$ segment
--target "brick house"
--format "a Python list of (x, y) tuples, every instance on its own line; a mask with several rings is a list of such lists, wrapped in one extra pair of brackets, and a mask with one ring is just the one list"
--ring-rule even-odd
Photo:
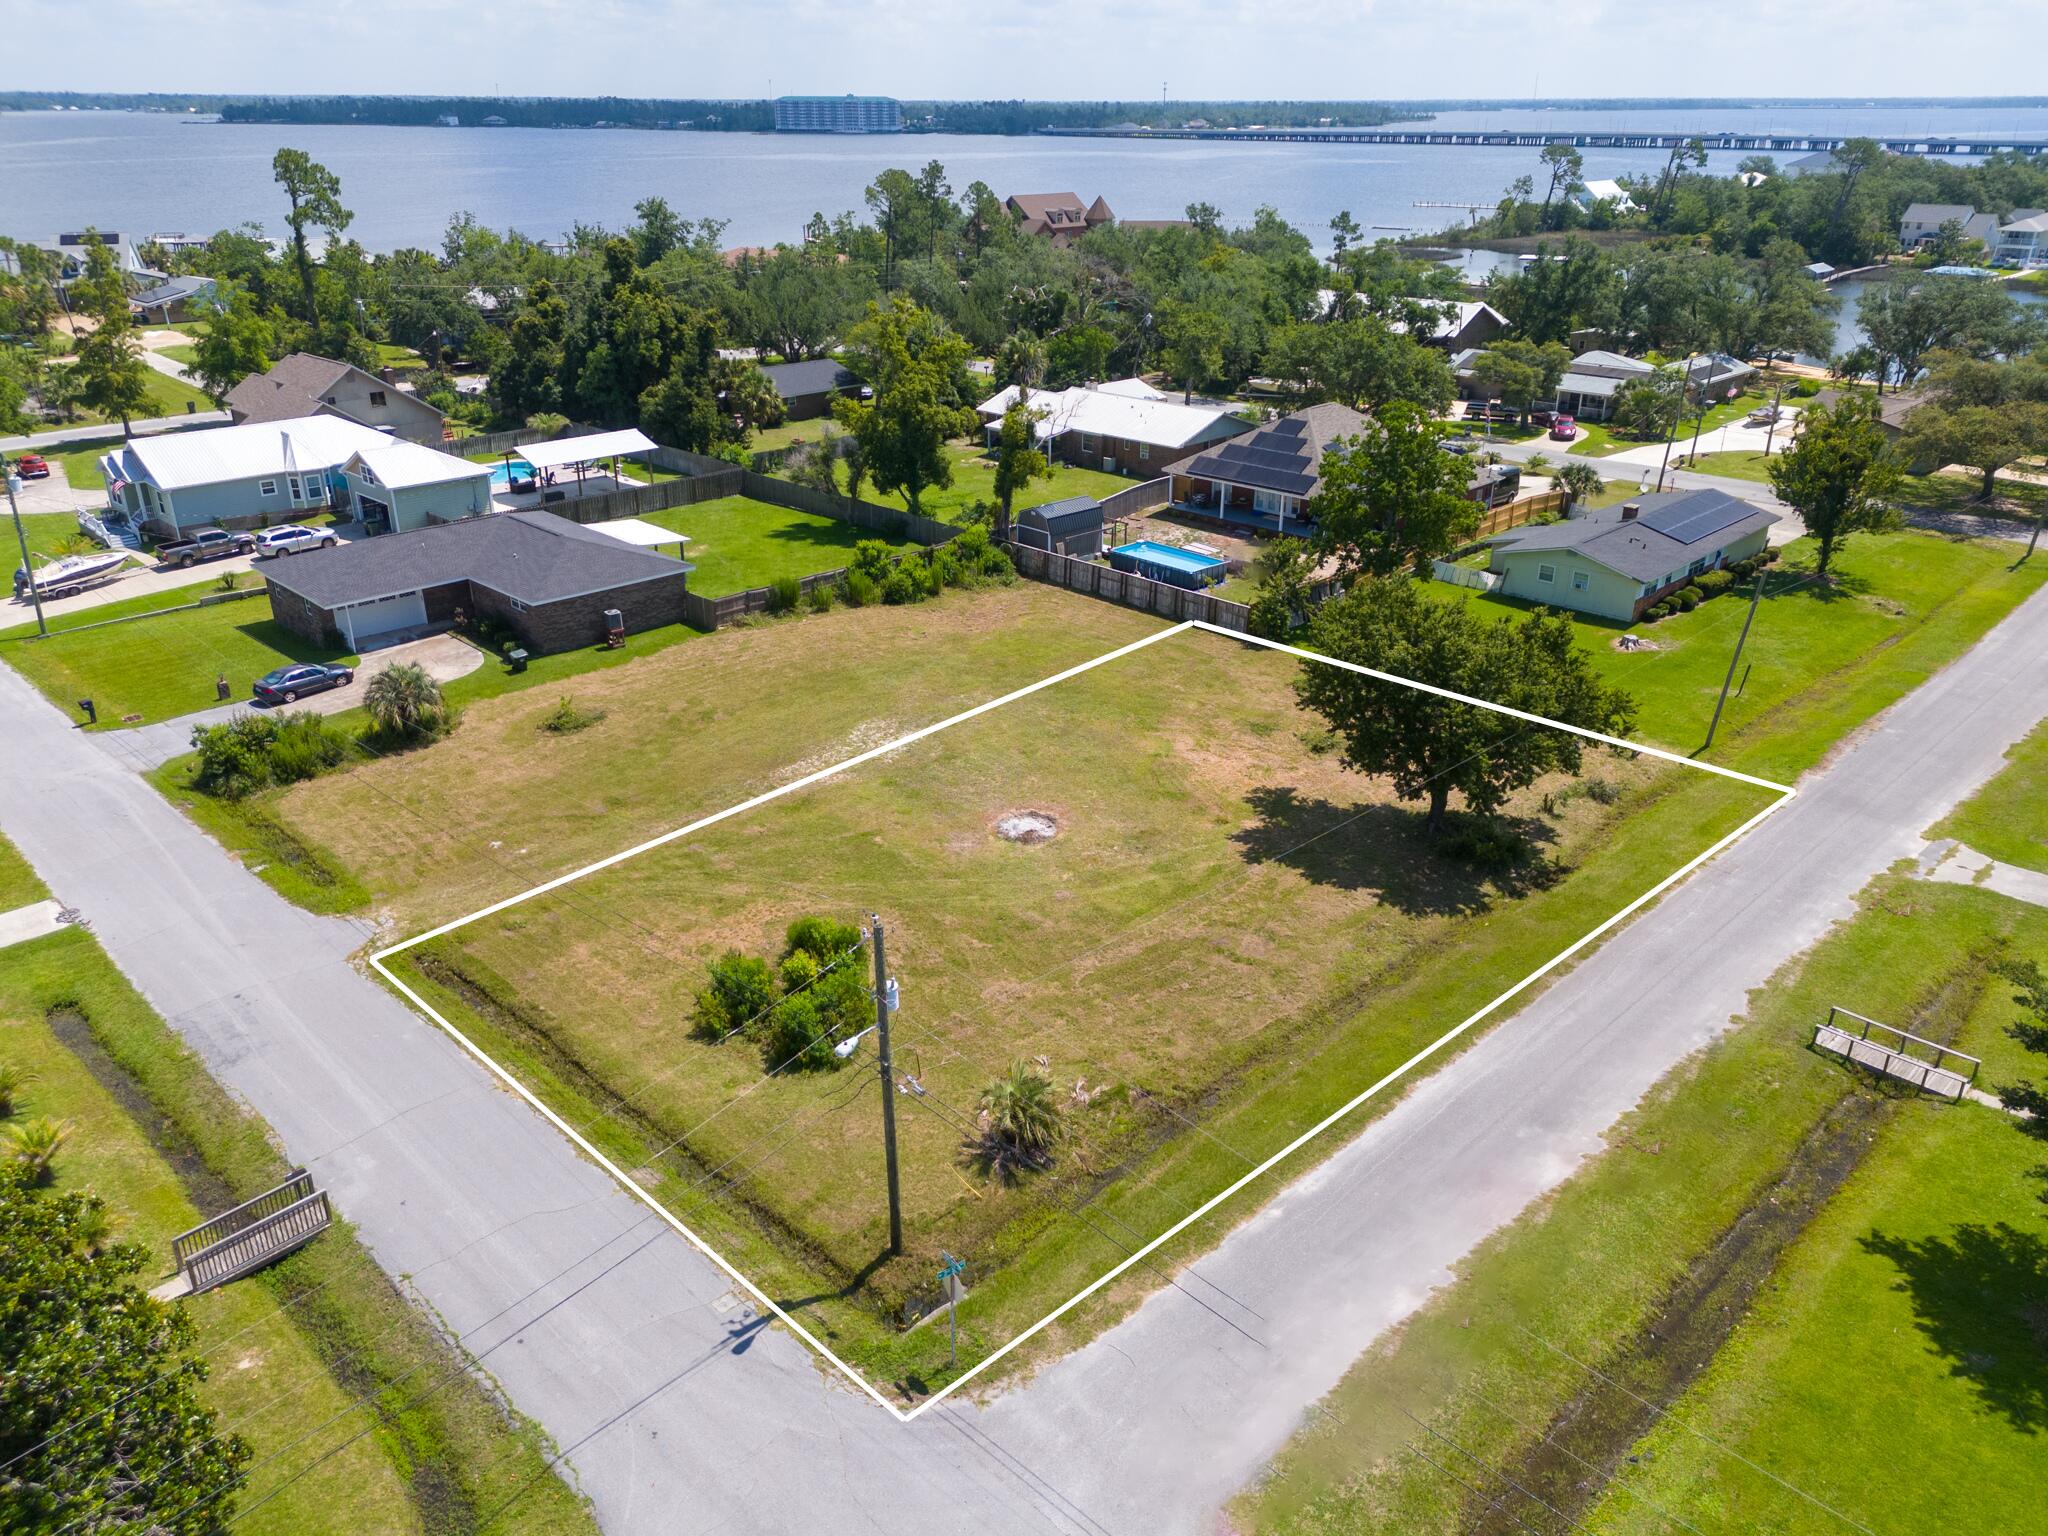
[(362, 651), (365, 647), (452, 623), (459, 614), (493, 619), (511, 629), (530, 652), (544, 653), (597, 644), (606, 636), (605, 610), (618, 609), (629, 634), (682, 621), (689, 565), (543, 511), (521, 511), (474, 518), (308, 552), (270, 563), (268, 576), (273, 617), (293, 633), (316, 645)]
[[(1235, 404), (1185, 403), (1134, 378), (1059, 390), (1033, 390), (1027, 403), (1036, 416), (1036, 435), (1048, 457), (1060, 462), (1148, 479), (1159, 476), (1166, 465), (1198, 449), (1247, 432), (1251, 424), (1236, 414)], [(1018, 400), (1016, 386), (1009, 386), (975, 407), (992, 444), (1004, 413)]]

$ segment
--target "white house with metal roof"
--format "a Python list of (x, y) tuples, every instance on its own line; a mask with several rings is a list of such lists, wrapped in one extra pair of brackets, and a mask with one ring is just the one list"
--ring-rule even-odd
[(354, 491), (340, 472), (356, 455), (404, 447), (483, 477), (488, 491), (489, 470), (436, 451), (398, 442), (383, 432), (329, 414), (282, 421), (225, 426), (132, 439), (101, 458), (100, 467), (107, 484), (111, 509), (163, 536), (199, 526), (257, 527), (327, 511), (354, 512)]
[(1657, 370), (1648, 362), (1605, 350), (1592, 350), (1575, 357), (1559, 381), (1555, 405), (1559, 412), (1584, 420), (1605, 421), (1613, 415), (1615, 394), (1631, 379), (1648, 377)]
[(371, 533), (403, 532), (480, 515), (492, 509), (490, 468), (412, 442), (382, 437), (376, 445), (359, 449), (341, 466), (340, 475), (355, 515)]
[[(1156, 475), (1167, 464), (1195, 450), (1249, 431), (1252, 424), (1237, 415), (1237, 406), (1214, 403), (1182, 403), (1135, 378), (1098, 385), (1031, 391), (1027, 404), (1036, 415), (1036, 435), (1050, 457), (1073, 464), (1144, 477)], [(992, 442), (1001, 418), (1017, 397), (1017, 389), (1011, 385), (977, 406)]]

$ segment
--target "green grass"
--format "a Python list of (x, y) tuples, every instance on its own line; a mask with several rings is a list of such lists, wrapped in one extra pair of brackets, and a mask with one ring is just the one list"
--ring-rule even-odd
[[(204, 1215), (135, 1119), (53, 1032), (47, 1018), (54, 1010), (83, 1014), (101, 1029), (162, 1028), (88, 935), (77, 929), (0, 951), (0, 1059), (37, 1074), (16, 1112), (70, 1121), (74, 1134), (58, 1157), (56, 1189), (88, 1189), (106, 1201), (117, 1218), (119, 1240), (144, 1244), (151, 1261), (135, 1282), (146, 1288), (172, 1271), (170, 1240)], [(341, 1444), (356, 1424), (345, 1412), (353, 1395), (329, 1374), (315, 1345), (278, 1306), (278, 1288), (263, 1281), (235, 1284), (179, 1305), (200, 1325), (196, 1352), (211, 1356), (211, 1375), (199, 1388), (200, 1399), (220, 1415), (219, 1427), (246, 1437), (256, 1458), (276, 1453), (290, 1470)], [(404, 1481), (377, 1439), (366, 1439), (336, 1451), (335, 1458), (254, 1512), (236, 1528), (272, 1532), (372, 1530), (402, 1532), (421, 1528)], [(290, 1444), (309, 1428), (337, 1416), (340, 1422), (297, 1447)], [(253, 1480), (259, 1490), (278, 1481), (268, 1468)], [(165, 1513), (185, 1502), (174, 1486)]]
[[(200, 827), (286, 899), (314, 913), (331, 914), (357, 911), (368, 904), (369, 894), (358, 881), (323, 850), (292, 833), (270, 812), (275, 796), (258, 792), (239, 800), (226, 800), (195, 789), (192, 780), (198, 764), (197, 753), (186, 753), (152, 770), (147, 777), (160, 793), (191, 817)], [(353, 710), (332, 718), (334, 722), (361, 732), (368, 722), (363, 711)]]
[(1952, 837), (2000, 861), (2048, 872), (2048, 726), (2040, 726), (2008, 753), (2006, 766), (1972, 798), (1931, 830), (1929, 837)]
[(118, 444), (101, 444), (94, 447), (47, 453), (45, 457), (54, 465), (59, 464), (63, 466), (68, 484), (74, 488), (104, 490), (107, 486), (98, 461)]
[[(92, 606), (49, 617), (47, 623), (52, 632), (81, 628), (142, 614), (157, 613), (170, 608), (189, 606), (219, 589), (215, 583), (197, 582), (185, 586), (165, 588), (136, 597)], [(32, 619), (0, 631), (0, 657), (10, 657), (16, 649), (3, 643), (35, 635), (36, 627)], [(244, 572), (240, 577), (241, 588), (249, 589), (259, 578)]]
[(22, 855), (5, 838), (0, 838), (0, 913), (48, 898), (49, 892)]
[(195, 344), (182, 343), (165, 346), (155, 349), (159, 355), (189, 367), (195, 366), (199, 360), (199, 347)]
[(1703, 454), (1686, 465), (1686, 469), (1703, 474), (1734, 478), (1769, 484), (1767, 464), (1776, 454), (1767, 457), (1760, 451), (1722, 451)]
[[(1737, 674), (1711, 758), (1781, 780), (1808, 767), (1842, 734), (1957, 655), (2043, 581), (2043, 562), (2014, 569), (2014, 548), (1998, 541), (1951, 539), (1922, 531), (1853, 537), (1837, 554), (1834, 585), (1799, 580), (1810, 573), (1812, 541), (1795, 541), (1774, 568)], [(1656, 643), (1657, 651), (1624, 653), (1613, 647), (1624, 626), (1574, 617), (1577, 640), (1606, 679), (1626, 688), (1639, 702), (1638, 738), (1688, 753), (1701, 746), (1745, 615), (1747, 593), (1732, 591), (1659, 623), (1634, 625), (1631, 631)], [(1527, 606), (1434, 583), (1424, 590), (1449, 602), (1467, 598), (1478, 610), (1508, 613)]]
[(2010, 479), (1999, 479), (1995, 493), (1999, 506), (1987, 507), (1981, 499), (1982, 486), (1979, 477), (1935, 472), (1925, 475), (1903, 477), (1889, 499), (1893, 504), (1911, 514), (1936, 515), (1955, 513), (1980, 514), (1999, 511), (2010, 515), (2039, 515), (2048, 509), (2048, 486)]
[[(1492, 1468), (1527, 1449), (1553, 1417), (1573, 1410), (1591, 1378), (1566, 1355), (1645, 1387), (1653, 1380), (1637, 1340), (1678, 1335), (1688, 1318), (1665, 1311), (1665, 1298), (1738, 1215), (1769, 1195), (1811, 1130), (1876, 1093), (1858, 1074), (1808, 1049), (1812, 1026), (1837, 1001), (1894, 1021), (1934, 1004), (1930, 1028), (1961, 1027), (1964, 1048), (1997, 1054), (2005, 988), (1971, 991), (1972, 955), (2001, 938), (2017, 953), (2048, 956), (2048, 915), (1982, 892), (1887, 879), (1867, 893), (1860, 916), (1772, 981), (1739, 1029), (1675, 1072), (1607, 1137), (1608, 1151), (1463, 1263), (1457, 1281), (1347, 1374), (1259, 1485), (1238, 1499), (1235, 1529), (1281, 1536), (1398, 1530), (1410, 1536), (1472, 1529), (1471, 1495), (1408, 1448), (1437, 1446), (1417, 1420)], [(1953, 1240), (1968, 1223), (2030, 1217), (2026, 1142), (1990, 1110), (1907, 1100), (1897, 1105), (1858, 1170), (1770, 1271), (1768, 1252), (1746, 1261), (1762, 1284), (1753, 1309), (1666, 1427), (1635, 1446), (1582, 1528), (1603, 1532), (1671, 1530), (1659, 1507), (1701, 1531), (1827, 1532), (1843, 1526), (1735, 1459), (1736, 1454), (1828, 1501), (1870, 1529), (1938, 1530), (1963, 1478), (1976, 1528), (2019, 1528), (2038, 1510), (2038, 1436), (1995, 1409), (1990, 1391), (2048, 1367), (2024, 1314), (2042, 1262), (2031, 1231), (2009, 1250), (2038, 1266), (1954, 1263), (1918, 1296), (1931, 1310), (1916, 1315), (1908, 1271), (1864, 1244), (1880, 1234), (1921, 1245)], [(1722, 1456), (1676, 1427), (1681, 1422), (1732, 1450)]]
[[(146, 403), (132, 419), (138, 420), (183, 415), (189, 410), (208, 411), (215, 408), (214, 402), (200, 390), (153, 368), (145, 369)], [(119, 418), (81, 407), (79, 414), (55, 425), (62, 427), (111, 424), (118, 424)]]
[[(562, 1536), (595, 1536), (588, 1507), (545, 1467), (553, 1448), (532, 1424), (507, 1409), (462, 1366), (432, 1321), (403, 1296), (356, 1241), (343, 1208), (329, 1233), (260, 1274), (182, 1304), (201, 1326), (200, 1348), (213, 1351), (213, 1374), (200, 1392), (263, 1455), (282, 1452), (253, 1482), (259, 1493), (331, 1450), (334, 1456), (260, 1508), (254, 1507), (234, 1528), (262, 1533), (458, 1531), (518, 1493), (518, 1528)], [(60, 1183), (89, 1183), (122, 1214), (121, 1237), (146, 1242), (167, 1272), (169, 1239), (199, 1215), (162, 1153), (197, 1159), (208, 1187), (206, 1206), (215, 1210), (271, 1187), (289, 1171), (265, 1124), (232, 1099), (115, 969), (89, 933), (74, 929), (0, 953), (0, 1059), (19, 1061), (31, 1049), (43, 1080), (32, 1086), (27, 1111), (70, 1117), (79, 1128), (59, 1160)], [(125, 1079), (134, 1101), (117, 1102), (43, 1021), (58, 1009), (81, 1018), (105, 1069)], [(360, 1395), (369, 1405), (342, 1413)]]
[(821, 441), (827, 427), (832, 427), (835, 432), (840, 432), (829, 417), (816, 417), (797, 421), (787, 421), (775, 427), (754, 430), (747, 446), (750, 452), (770, 451), (788, 447), (798, 441), (813, 443)]
[(911, 542), (894, 540), (833, 519), (740, 496), (731, 496), (644, 514), (645, 520), (688, 536), (685, 557), (696, 566), (689, 579), (690, 590), (711, 598), (764, 586), (781, 576), (803, 576), (848, 565), (855, 544), (878, 536), (896, 550), (916, 548)]
[[(1609, 422), (1578, 421), (1581, 435), (1571, 446), (1569, 452), (1580, 457), (1604, 457), (1626, 450), (1660, 443), (1662, 438), (1639, 439), (1623, 435)], [(1741, 419), (1757, 408), (1770, 403), (1767, 394), (1750, 392), (1711, 408), (1705, 415), (1702, 435)], [(1675, 458), (1694, 437), (1695, 418), (1689, 413), (1680, 425), (1672, 450)]]
[[(967, 512), (978, 502), (995, 502), (994, 464), (979, 443), (957, 442), (949, 446), (954, 476), (951, 487), (930, 489), (920, 498), (922, 514), (940, 521), (965, 522)], [(1019, 509), (1078, 495), (1103, 498), (1141, 482), (1118, 475), (1065, 464), (1053, 464), (1049, 478), (1035, 480), (1017, 494), (1013, 505)], [(900, 492), (883, 494), (866, 485), (862, 498), (883, 505), (907, 510), (907, 500)]]
[[(82, 537), (75, 513), (24, 513), (19, 520), (21, 533), (25, 535), (32, 564), (37, 564), (33, 556), (55, 556), (62, 545), (74, 537)], [(0, 522), (0, 563), (10, 573), (20, 565), (20, 547), (12, 527)]]
[(405, 370), (422, 369), (427, 367), (427, 360), (414, 349), (394, 343), (377, 342), (372, 344), (374, 355), (374, 366), (378, 368), (393, 368)]
[[(0, 656), (69, 714), (79, 697), (96, 700), (100, 730), (173, 718), (216, 704), (215, 677), (226, 675), (234, 699), (246, 699), (252, 682), (268, 671), (293, 661), (353, 661), (352, 656), (308, 644), (272, 619), (265, 595), (105, 627), (55, 632), (46, 639), (26, 639), (0, 647)], [(187, 594), (193, 601), (205, 588)]]

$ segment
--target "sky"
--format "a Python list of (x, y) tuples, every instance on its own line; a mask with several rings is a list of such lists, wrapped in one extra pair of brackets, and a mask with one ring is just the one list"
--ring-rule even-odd
[(2040, 95), (2044, 23), (2032, 0), (1804, 0), (1794, 4), (1709, 5), (1690, 0), (1021, 0), (984, 5), (954, 0), (736, 0), (723, 4), (658, 0), (358, 0), (312, 5), (269, 0), (0, 0), (10, 44), (0, 62), (0, 87), (124, 91), (697, 97), (860, 92), (919, 99), (1039, 98), (1312, 99)]

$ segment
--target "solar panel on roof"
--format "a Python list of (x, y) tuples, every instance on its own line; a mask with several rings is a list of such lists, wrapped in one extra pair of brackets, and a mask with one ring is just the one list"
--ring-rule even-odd
[(1307, 422), (1298, 419), (1286, 418), (1276, 423), (1267, 430), (1273, 433), (1290, 437), (1299, 437), (1305, 435), (1307, 430)]
[(1696, 543), (1748, 517), (1755, 509), (1747, 503), (1720, 492), (1702, 492), (1646, 513), (1641, 519), (1643, 525), (1685, 544)]

